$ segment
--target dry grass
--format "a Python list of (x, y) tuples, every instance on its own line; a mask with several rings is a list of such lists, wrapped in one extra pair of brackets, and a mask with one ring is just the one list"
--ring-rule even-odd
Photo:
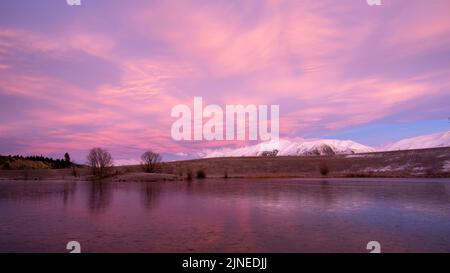
[[(300, 178), (333, 177), (450, 177), (450, 173), (447, 167), (450, 161), (450, 148), (441, 148), (373, 153), (350, 155), (324, 156), (310, 156), (246, 157), (199, 159), (193, 160), (162, 163), (159, 175), (151, 174), (145, 177), (141, 177), (142, 171), (141, 166), (123, 166), (113, 167), (110, 171), (111, 175), (107, 180), (120, 181), (147, 181), (196, 179), (200, 172), (200, 177), (217, 178), (266, 178), (283, 177), (287, 178), (296, 177)], [(72, 169), (48, 170), (0, 170), (0, 179), (24, 179), (28, 180), (61, 179), (84, 180), (89, 179), (91, 173), (88, 167)]]
[(241, 177), (261, 178), (270, 177), (320, 177), (324, 175), (331, 177), (449, 177), (449, 172), (442, 168), (446, 161), (450, 161), (450, 148), (436, 148), (434, 149), (427, 149), (403, 151), (384, 152), (350, 155), (324, 156), (304, 156), (252, 157), (217, 158), (201, 159), (163, 163), (162, 172), (166, 170), (176, 171), (191, 170), (195, 173), (202, 169), (208, 177), (224, 178)]

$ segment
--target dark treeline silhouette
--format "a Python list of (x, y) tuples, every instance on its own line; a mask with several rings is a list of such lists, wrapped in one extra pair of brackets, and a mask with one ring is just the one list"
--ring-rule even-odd
[(29, 160), (31, 161), (42, 162), (47, 164), (51, 166), (52, 168), (57, 169), (68, 168), (72, 166), (73, 164), (70, 159), (69, 153), (65, 153), (64, 158), (65, 159), (55, 159), (51, 157), (45, 157), (41, 155), (39, 156), (34, 155), (30, 156), (15, 155), (11, 155), (5, 156), (5, 159)]

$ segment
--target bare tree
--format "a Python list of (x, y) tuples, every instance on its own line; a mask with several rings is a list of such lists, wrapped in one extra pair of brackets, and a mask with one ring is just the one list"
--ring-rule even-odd
[(147, 151), (141, 155), (142, 165), (145, 172), (154, 172), (158, 169), (162, 158), (161, 157), (158, 153), (152, 152), (154, 151), (148, 150), (150, 151)]
[(92, 169), (94, 175), (101, 177), (105, 176), (107, 174), (107, 170), (108, 168), (113, 166), (113, 161), (111, 155), (107, 150), (97, 147), (91, 149), (87, 157), (88, 164)]

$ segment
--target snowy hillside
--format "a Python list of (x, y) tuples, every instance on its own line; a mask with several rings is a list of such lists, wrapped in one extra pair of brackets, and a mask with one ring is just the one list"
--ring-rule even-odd
[(204, 157), (208, 158), (213, 157), (229, 157), (252, 156), (268, 156), (272, 155), (283, 156), (294, 156), (323, 155), (346, 154), (364, 153), (380, 151), (408, 150), (415, 149), (445, 147), (450, 147), (450, 131), (431, 134), (405, 139), (382, 146), (378, 149), (373, 148), (350, 140), (343, 140), (327, 139), (311, 140), (299, 138), (291, 139), (282, 139), (277, 142), (274, 141), (261, 143), (234, 149), (227, 148), (215, 150), (209, 150), (204, 152)]
[(282, 139), (277, 142), (273, 141), (265, 142), (259, 144), (233, 149), (223, 149), (208, 151), (205, 152), (205, 157), (209, 158), (212, 157), (230, 157), (251, 156), (274, 155), (273, 151), (277, 150), (276, 155), (280, 156), (295, 155), (323, 155), (348, 154), (374, 152), (374, 148), (367, 146), (348, 140), (335, 140), (331, 139), (313, 140), (307, 140), (299, 138), (290, 140)]
[(410, 138), (405, 139), (386, 145), (382, 146), (379, 150), (389, 151), (400, 150), (418, 149), (427, 148), (450, 147), (450, 131), (442, 132)]

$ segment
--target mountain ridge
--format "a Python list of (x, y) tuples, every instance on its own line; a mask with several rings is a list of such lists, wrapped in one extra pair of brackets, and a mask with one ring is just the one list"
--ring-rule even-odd
[(267, 141), (252, 145), (245, 146), (237, 148), (224, 148), (213, 150), (207, 150), (203, 152), (204, 158), (225, 157), (265, 156), (303, 156), (326, 155), (353, 154), (401, 150), (422, 149), (429, 148), (450, 147), (450, 131), (446, 131), (409, 138), (402, 139), (388, 144), (383, 145), (378, 148), (371, 147), (351, 140), (325, 139), (306, 139), (302, 138), (284, 139), (277, 141)]
[(435, 148), (446, 147), (450, 147), (450, 131), (439, 132), (430, 134), (413, 137), (407, 138), (381, 146), (378, 150), (383, 151), (407, 150), (416, 149)]
[(273, 141), (263, 142), (258, 144), (246, 146), (234, 149), (226, 148), (215, 150), (210, 150), (205, 152), (205, 158), (220, 157), (230, 157), (253, 156), (289, 156), (298, 155), (296, 156), (321, 155), (350, 154), (360, 153), (375, 152), (374, 148), (349, 140), (322, 139), (318, 140), (307, 140), (298, 138), (296, 139), (281, 139), (278, 141)]

